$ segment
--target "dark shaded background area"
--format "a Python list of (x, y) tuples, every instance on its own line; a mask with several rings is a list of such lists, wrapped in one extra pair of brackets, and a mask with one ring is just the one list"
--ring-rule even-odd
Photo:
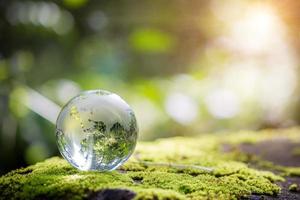
[(71, 98), (83, 90), (102, 88), (115, 92), (126, 99), (136, 112), (140, 128), (140, 139), (145, 140), (178, 135), (190, 136), (208, 132), (220, 132), (244, 129), (278, 128), (298, 125), (300, 117), (299, 113), (299, 68), (300, 4), (296, 1), (252, 1), (232, 0), (224, 2), (195, 0), (191, 1), (176, 0), (134, 1), (71, 0), (57, 1), (10, 1), (0, 0), (0, 163), (0, 172), (2, 173), (21, 166), (25, 166), (58, 154), (55, 141), (55, 125), (49, 121), (55, 121), (55, 104), (62, 106)]

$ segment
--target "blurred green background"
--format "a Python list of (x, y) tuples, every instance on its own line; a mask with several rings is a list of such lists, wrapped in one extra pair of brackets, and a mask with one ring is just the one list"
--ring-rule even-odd
[(0, 0), (0, 174), (22, 166), (29, 165), (58, 154), (55, 138), (55, 125), (49, 121), (55, 121), (57, 113), (57, 105), (62, 106), (71, 98), (83, 90), (96, 89), (105, 89), (119, 94), (130, 104), (136, 113), (140, 131), (140, 140), (152, 140), (156, 138), (176, 136), (192, 136), (207, 132), (224, 132), (245, 129), (279, 128), (299, 125), (300, 121), (299, 74), (300, 2), (290, 0), (280, 1), (230, 0), (226, 1), (210, 0), (143, 0), (120, 0), (116, 1), (96, 0), (68, 0), (54, 1)]

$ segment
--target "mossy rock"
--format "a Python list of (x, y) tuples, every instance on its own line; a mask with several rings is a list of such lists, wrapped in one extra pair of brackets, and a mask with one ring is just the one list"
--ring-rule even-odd
[(279, 183), (284, 182), (285, 177), (300, 176), (300, 168), (293, 166), (288, 167), (264, 160), (256, 155), (252, 155), (242, 150), (241, 146), (245, 144), (252, 145), (283, 138), (291, 142), (298, 141), (300, 134), (300, 129), (292, 129), (275, 131), (269, 130), (258, 132), (252, 132), (246, 131), (237, 133), (219, 134), (208, 134), (193, 138), (178, 137), (158, 140), (153, 142), (143, 142), (139, 143), (135, 152), (129, 161), (117, 170), (111, 172), (79, 171), (69, 164), (62, 158), (54, 157), (26, 168), (18, 169), (0, 177), (0, 199), (120, 199), (235, 199), (250, 198), (254, 195), (278, 198), (282, 192), (282, 187)]

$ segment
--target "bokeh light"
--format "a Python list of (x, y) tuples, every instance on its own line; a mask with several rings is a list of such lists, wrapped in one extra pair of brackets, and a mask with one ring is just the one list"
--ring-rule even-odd
[(125, 2), (76, 0), (52, 1), (26, 1), (17, 0), (0, 3), (0, 112), (0, 150), (1, 173), (10, 169), (27, 165), (57, 154), (53, 124), (61, 107), (71, 98), (83, 90), (98, 89), (105, 89), (116, 93), (123, 97), (134, 109), (140, 128), (140, 141), (180, 135), (191, 136), (209, 132), (248, 129), (278, 128), (299, 125), (300, 121), (299, 49), (299, 4), (295, 1), (240, 1), (236, 0), (222, 1), (213, 0), (205, 1), (185, 1), (175, 0), (171, 3), (163, 1), (143, 1), (132, 3)]

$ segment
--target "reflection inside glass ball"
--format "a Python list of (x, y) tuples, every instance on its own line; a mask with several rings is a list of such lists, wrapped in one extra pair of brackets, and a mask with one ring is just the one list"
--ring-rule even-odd
[(127, 103), (122, 98), (115, 94), (102, 90), (95, 90), (85, 92), (71, 99), (63, 108), (58, 117), (56, 125), (56, 133), (58, 148), (63, 157), (71, 163), (75, 167), (81, 170), (93, 170), (106, 171), (115, 169), (127, 160), (134, 150), (136, 143), (138, 132), (136, 119), (134, 113)]

